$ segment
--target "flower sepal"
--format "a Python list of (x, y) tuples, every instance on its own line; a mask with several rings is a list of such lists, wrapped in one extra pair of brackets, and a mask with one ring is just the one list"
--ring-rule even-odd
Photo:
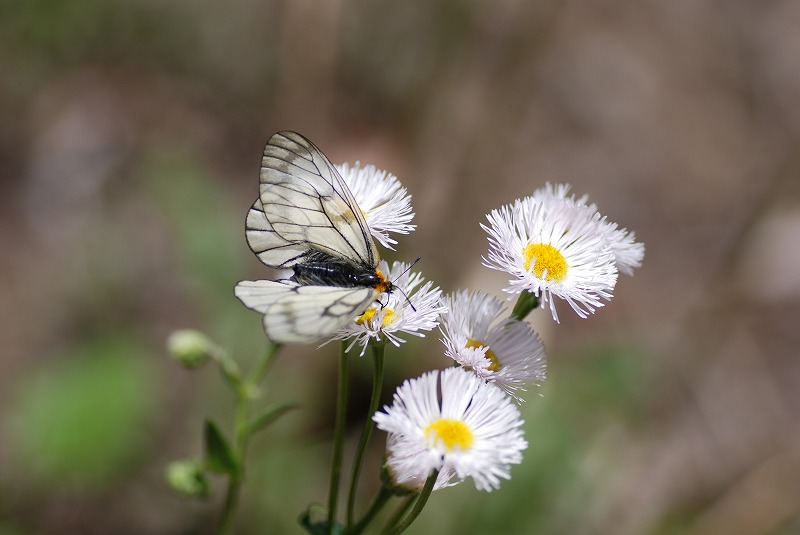
[(341, 523), (335, 522), (331, 530), (328, 520), (328, 514), (326, 508), (320, 504), (312, 503), (298, 518), (298, 523), (311, 535), (344, 535), (346, 527)]
[(398, 484), (395, 480), (390, 468), (386, 462), (384, 462), (380, 474), (380, 480), (383, 486), (395, 496), (400, 497), (405, 497), (420, 493), (419, 490), (411, 488)]
[(515, 304), (511, 314), (512, 318), (522, 321), (528, 316), (528, 314), (539, 306), (540, 301), (538, 296), (528, 290), (523, 290), (519, 295), (517, 302)]

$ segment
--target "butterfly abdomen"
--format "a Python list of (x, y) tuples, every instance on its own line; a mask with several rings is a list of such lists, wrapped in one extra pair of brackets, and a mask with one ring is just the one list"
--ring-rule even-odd
[(375, 287), (381, 284), (383, 280), (376, 271), (371, 271), (343, 262), (327, 261), (329, 262), (308, 262), (293, 266), (294, 272), (292, 279), (299, 284), (348, 287)]

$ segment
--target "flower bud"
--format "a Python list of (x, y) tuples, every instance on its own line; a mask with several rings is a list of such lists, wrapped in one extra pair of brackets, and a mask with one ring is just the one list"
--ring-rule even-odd
[(186, 329), (176, 331), (171, 334), (167, 341), (167, 346), (173, 357), (183, 366), (190, 369), (200, 368), (211, 358), (216, 350), (216, 347), (205, 334), (195, 330)]
[(203, 499), (207, 498), (210, 494), (210, 487), (204, 473), (202, 464), (199, 460), (193, 459), (187, 459), (173, 462), (167, 467), (166, 477), (171, 487), (175, 490), (183, 494), (194, 498)]

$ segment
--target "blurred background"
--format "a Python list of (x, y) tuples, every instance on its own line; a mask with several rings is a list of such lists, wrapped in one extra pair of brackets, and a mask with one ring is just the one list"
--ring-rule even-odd
[[(539, 310), (531, 318), (548, 345), (550, 380), (522, 406), (530, 448), (508, 482), (491, 494), (479, 493), (470, 482), (436, 493), (410, 533), (599, 534), (800, 534), (800, 2), (678, 1), (328, 1), (0, 0), (0, 534), (212, 534), (224, 483), (215, 479), (211, 504), (184, 499), (168, 489), (163, 472), (170, 460), (200, 455), (202, 419), (210, 414), (229, 432), (234, 400), (212, 367), (189, 373), (169, 359), (163, 343), (172, 330), (191, 326), (207, 332), (245, 366), (266, 347), (259, 316), (245, 309), (231, 294), (235, 282), (269, 275), (244, 243), (243, 221), (256, 192), (261, 150), (274, 130), (295, 129), (313, 140), (334, 161), (372, 163), (397, 175), (413, 196), (417, 227), (387, 259), (421, 258), (418, 268), (446, 291), (468, 287), (499, 293), (507, 278), (479, 265), (488, 245), (479, 225), (489, 211), (551, 182), (569, 182), (648, 246), (643, 268), (632, 277), (621, 277), (613, 301), (584, 321), (561, 306), (561, 325)], [(242, 533), (301, 533), (295, 518), (311, 502), (325, 502), (336, 370), (335, 346), (283, 350), (265, 383), (265, 401), (296, 400), (303, 406), (253, 440), (239, 523)], [(386, 398), (403, 379), (449, 365), (436, 333), (388, 352)], [(370, 360), (353, 363), (352, 438), (357, 438), (369, 389)], [(363, 507), (375, 490), (384, 436), (376, 435), (361, 487)]]

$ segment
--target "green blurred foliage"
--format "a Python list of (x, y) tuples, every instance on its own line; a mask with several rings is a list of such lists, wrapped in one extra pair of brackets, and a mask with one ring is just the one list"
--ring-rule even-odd
[(155, 58), (174, 67), (183, 62), (185, 46), (191, 47), (196, 39), (191, 21), (192, 11), (181, 8), (179, 3), (155, 3), (124, 0), (84, 0), (73, 2), (64, 2), (57, 0), (4, 0), (0, 5), (0, 42), (15, 51), (16, 55), (38, 63), (40, 67), (48, 69), (62, 69), (72, 67), (79, 62), (130, 59), (137, 57)]
[(220, 181), (211, 173), (198, 154), (175, 146), (157, 148), (146, 152), (136, 173), (144, 184), (154, 205), (162, 212), (173, 234), (178, 257), (189, 278), (187, 282), (193, 296), (215, 305), (228, 300), (232, 290), (231, 282), (242, 275), (242, 245), (246, 246), (243, 235), (244, 217), (231, 205)]
[(153, 448), (153, 430), (158, 418), (159, 402), (157, 385), (161, 380), (152, 364), (148, 349), (134, 339), (121, 335), (93, 339), (62, 354), (53, 356), (47, 366), (40, 367), (19, 381), (16, 398), (11, 404), (10, 426), (14, 452), (18, 462), (29, 469), (28, 475), (36, 482), (53, 490), (75, 488), (90, 490), (130, 474)]
[(247, 322), (242, 319), (255, 319), (233, 296), (233, 287), (245, 275), (244, 260), (248, 252), (243, 230), (247, 206), (234, 206), (229, 195), (224, 189), (224, 182), (218, 179), (197, 152), (174, 146), (162, 146), (146, 151), (134, 173), (143, 186), (150, 202), (159, 210), (165, 221), (182, 275), (180, 282), (184, 294), (190, 297), (199, 314), (196, 319), (201, 327), (233, 354), (256, 355), (267, 343), (252, 326), (258, 322)]
[(11, 526), (0, 524), (0, 535), (28, 535), (29, 533), (28, 531), (24, 531)]

